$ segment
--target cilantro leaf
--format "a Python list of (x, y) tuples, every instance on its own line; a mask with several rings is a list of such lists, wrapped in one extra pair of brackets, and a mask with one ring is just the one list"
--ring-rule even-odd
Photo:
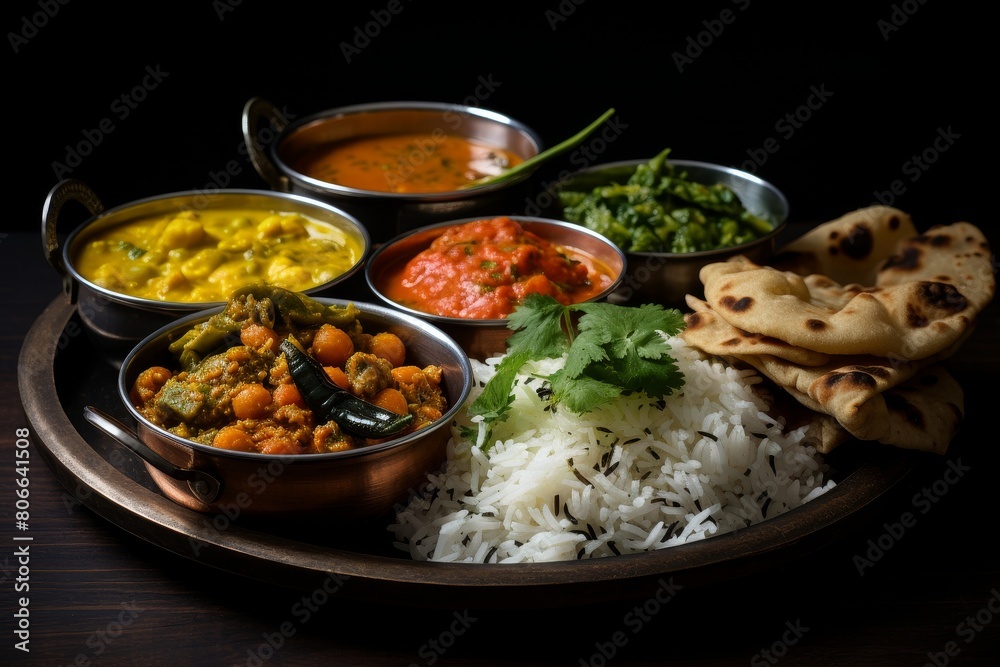
[(613, 383), (606, 382), (587, 376), (572, 378), (563, 369), (551, 375), (546, 379), (550, 382), (553, 393), (553, 400), (567, 409), (578, 414), (584, 414), (621, 395), (622, 389)]
[(518, 372), (523, 365), (532, 358), (529, 350), (522, 350), (517, 352), (508, 353), (498, 364), (493, 377), (486, 384), (481, 394), (473, 401), (468, 410), (469, 416), (481, 416), (489, 423), (503, 420), (510, 409), (513, 399), (511, 392)]
[(564, 368), (544, 378), (551, 384), (553, 401), (578, 414), (585, 413), (625, 393), (640, 392), (658, 399), (684, 386), (684, 377), (669, 354), (670, 348), (664, 337), (676, 334), (684, 327), (683, 315), (678, 311), (653, 304), (630, 307), (603, 302), (563, 305), (550, 296), (532, 293), (508, 318), (508, 327), (514, 331), (507, 340), (508, 352), (480, 394), (469, 407), (470, 416), (481, 416), (488, 427), (506, 418), (513, 402), (512, 389), (521, 369), (527, 361), (565, 356)]
[(569, 344), (563, 322), (568, 318), (568, 309), (550, 296), (533, 293), (526, 296), (520, 305), (508, 317), (508, 328), (514, 330), (507, 342), (509, 353), (515, 354), (521, 351), (530, 351), (533, 359), (552, 358), (563, 355)]
[(570, 373), (576, 375), (586, 372), (592, 377), (616, 384), (627, 391), (643, 391), (656, 399), (668, 394), (680, 385), (677, 368), (669, 354), (670, 346), (661, 334), (674, 335), (683, 328), (683, 317), (677, 310), (666, 310), (656, 304), (645, 304), (638, 307), (627, 307), (603, 302), (583, 304), (579, 308), (585, 313), (579, 320), (579, 336), (574, 342), (566, 365)]

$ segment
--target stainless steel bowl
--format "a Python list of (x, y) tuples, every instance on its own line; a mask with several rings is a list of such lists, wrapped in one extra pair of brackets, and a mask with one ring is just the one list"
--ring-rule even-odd
[[(382, 305), (353, 302), (365, 332), (392, 331), (407, 344), (408, 362), (422, 367), (432, 364), (442, 367), (442, 386), (449, 404), (440, 420), (415, 432), (377, 444), (341, 452), (282, 456), (225, 450), (186, 440), (149, 422), (137, 410), (128, 396), (139, 372), (155, 364), (170, 367), (175, 363), (166, 346), (192, 327), (223, 309), (215, 308), (188, 315), (150, 334), (127, 355), (118, 373), (118, 394), (135, 423), (135, 430), (97, 409), (88, 408), (87, 419), (139, 455), (157, 486), (168, 497), (187, 508), (206, 513), (223, 512), (253, 519), (300, 519), (321, 517), (324, 521), (385, 515), (397, 503), (403, 502), (426, 481), (426, 475), (443, 464), (452, 421), (470, 393), (473, 381), (470, 360), (458, 345), (434, 325)], [(352, 302), (318, 297), (320, 303), (342, 306)]]
[[(162, 301), (119, 293), (96, 284), (81, 275), (76, 266), (76, 256), (91, 235), (131, 221), (189, 210), (244, 208), (266, 211), (273, 210), (301, 214), (331, 225), (356, 239), (361, 249), (356, 262), (345, 272), (327, 282), (304, 291), (311, 295), (321, 294), (358, 272), (371, 249), (371, 240), (366, 229), (357, 219), (332, 205), (292, 194), (258, 190), (221, 190), (210, 193), (195, 191), (176, 192), (141, 199), (106, 210), (95, 192), (81, 181), (69, 179), (54, 186), (45, 200), (42, 213), (42, 234), (45, 256), (62, 277), (66, 294), (77, 307), (79, 316), (96, 346), (116, 364), (144, 336), (182, 316), (224, 303), (225, 299), (209, 302), (182, 302)], [(92, 217), (80, 224), (61, 242), (59, 231), (64, 206), (71, 201), (82, 204)]]
[[(758, 263), (766, 263), (774, 253), (777, 239), (787, 226), (789, 204), (783, 192), (772, 184), (750, 173), (726, 166), (699, 161), (669, 160), (670, 164), (685, 170), (693, 181), (707, 184), (722, 183), (734, 190), (747, 210), (770, 220), (776, 225), (773, 231), (749, 243), (720, 249), (688, 253), (626, 252), (627, 273), (612, 300), (629, 303), (657, 303), (674, 307), (684, 307), (686, 294), (703, 297), (703, 286), (699, 277), (700, 269), (706, 264), (723, 261), (736, 255), (743, 255)], [(584, 191), (612, 183), (624, 183), (640, 164), (645, 164), (649, 160), (632, 160), (597, 165), (581, 170), (559, 184), (559, 190)], [(549, 214), (559, 219), (564, 214), (557, 202)]]
[[(403, 264), (425, 249), (448, 228), (484, 218), (480, 216), (447, 221), (426, 226), (400, 235), (378, 247), (370, 256), (364, 270), (367, 283), (372, 292), (386, 304), (408, 314), (434, 323), (457, 341), (472, 358), (481, 359), (506, 351), (506, 341), (511, 332), (505, 319), (481, 319), (449, 317), (424, 312), (396, 303), (387, 295), (385, 281), (391, 267)], [(512, 215), (507, 217), (520, 223), (523, 228), (554, 244), (583, 251), (606, 265), (612, 273), (613, 283), (590, 301), (606, 300), (619, 286), (626, 272), (626, 255), (614, 244), (602, 236), (583, 227), (567, 222), (537, 217)]]
[[(365, 221), (374, 242), (379, 243), (406, 231), (435, 222), (511, 208), (525, 193), (530, 170), (508, 181), (441, 193), (391, 193), (356, 189), (307, 177), (292, 166), (303, 153), (322, 145), (351, 138), (392, 133), (420, 133), (435, 136), (447, 134), (474, 138), (512, 151), (527, 159), (542, 150), (542, 140), (532, 129), (510, 117), (478, 107), (455, 104), (413, 101), (378, 102), (330, 109), (290, 122), (267, 100), (256, 96), (247, 102), (243, 110), (242, 129), (250, 158), (259, 175), (274, 190), (301, 194), (320, 199), (344, 209)], [(261, 141), (268, 133), (264, 121), (277, 133), (269, 143)]]

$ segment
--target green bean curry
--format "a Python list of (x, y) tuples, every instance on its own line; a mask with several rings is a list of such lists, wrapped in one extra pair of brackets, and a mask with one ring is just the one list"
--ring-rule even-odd
[(748, 211), (735, 191), (723, 183), (701, 183), (689, 178), (688, 174), (666, 161), (671, 149), (666, 149), (646, 163), (639, 164), (624, 182), (613, 182), (582, 190), (574, 189), (572, 182), (558, 194), (565, 219), (584, 226), (610, 239), (626, 252), (686, 253), (732, 247), (752, 241), (774, 230), (776, 226), (774, 222)]

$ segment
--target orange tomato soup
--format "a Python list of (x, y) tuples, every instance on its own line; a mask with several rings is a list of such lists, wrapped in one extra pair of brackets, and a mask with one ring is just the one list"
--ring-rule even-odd
[(411, 259), (390, 268), (382, 278), (380, 289), (392, 300), (408, 308), (442, 316), (475, 319), (504, 319), (530, 293), (548, 294), (565, 305), (587, 301), (610, 287), (614, 280), (610, 267), (583, 251), (553, 244), (526, 229), (510, 217), (494, 217), (449, 227), (426, 248)]
[(403, 134), (367, 137), (331, 143), (312, 149), (291, 165), (299, 172), (314, 179), (362, 190), (395, 193), (444, 192), (456, 190), (474, 180), (496, 174), (523, 161), (522, 156), (502, 148), (455, 135), (429, 134)]

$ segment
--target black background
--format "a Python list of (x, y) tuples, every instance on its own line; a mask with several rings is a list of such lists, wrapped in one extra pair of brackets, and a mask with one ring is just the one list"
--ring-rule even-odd
[[(267, 188), (242, 151), (241, 115), (246, 100), (259, 95), (298, 117), (339, 106), (383, 100), (469, 101), (511, 116), (536, 129), (548, 146), (571, 134), (613, 105), (623, 129), (600, 157), (602, 161), (649, 157), (668, 146), (673, 157), (749, 168), (784, 190), (790, 201), (792, 221), (820, 222), (873, 203), (896, 182), (898, 195), (881, 199), (910, 213), (919, 228), (967, 219), (992, 234), (989, 164), (995, 131), (986, 119), (992, 82), (992, 25), (970, 2), (866, 2), (863, 9), (837, 3), (767, 3), (751, 0), (675, 4), (556, 0), (528, 3), (376, 1), (322, 5), (293, 2), (209, 2), (111, 7), (76, 1), (38, 0), (5, 6), (7, 191), (6, 229), (38, 229), (44, 197), (60, 178), (81, 178), (109, 208), (148, 195), (214, 187), (232, 159), (241, 163), (229, 187)], [(123, 117), (122, 97), (137, 89), (143, 98)], [(81, 146), (90, 153), (69, 169), (70, 151)], [(482, 80), (495, 84), (485, 97)]]

